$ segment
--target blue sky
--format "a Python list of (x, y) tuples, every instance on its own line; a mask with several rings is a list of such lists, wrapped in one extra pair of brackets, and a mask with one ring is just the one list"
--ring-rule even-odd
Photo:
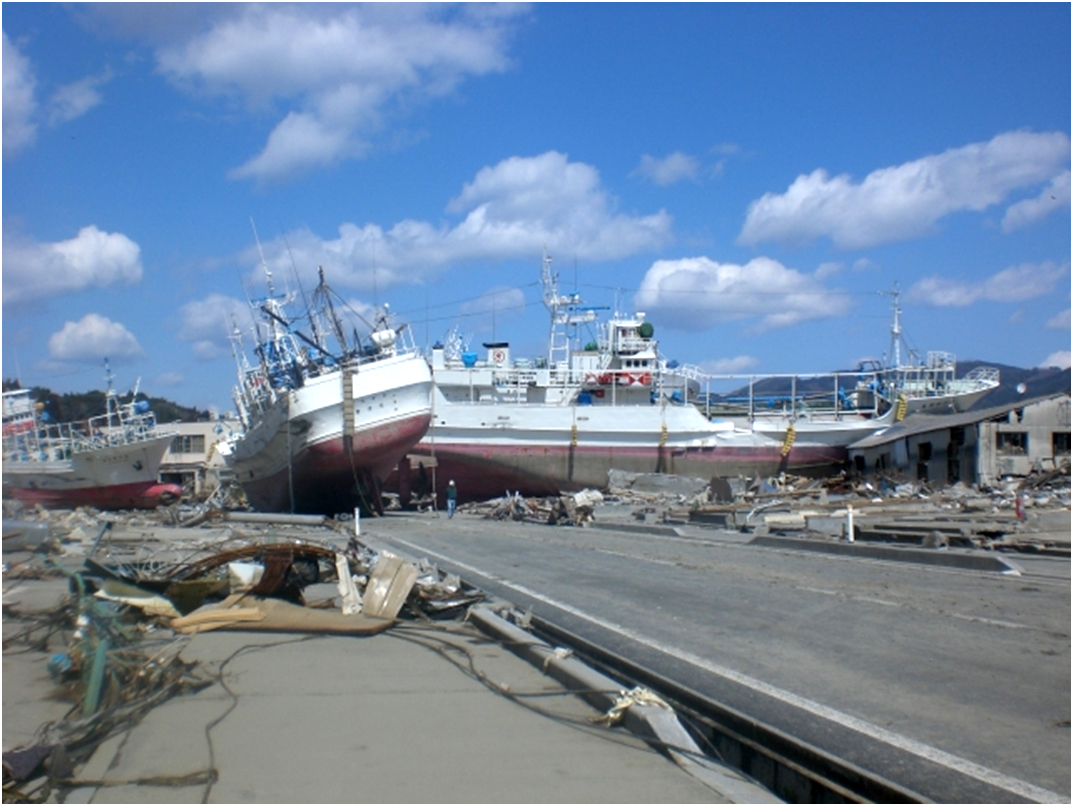
[(716, 372), (822, 372), (883, 355), (889, 345), (890, 289), (899, 284), (906, 335), (913, 347), (1019, 366), (1070, 365), (1070, 8), (1069, 4), (895, 5), (552, 4), (531, 6), (108, 4), (3, 4), (3, 376), (67, 392), (101, 388), (105, 355), (121, 384), (203, 408), (229, 409), (234, 370), (226, 322), (247, 316), (246, 294), (265, 290), (251, 220), (278, 283), (313, 287), (318, 265), (356, 311), (388, 301), (425, 347), (456, 326), (474, 347), (492, 338), (510, 341), (515, 355), (544, 354), (548, 323), (538, 280), (544, 247), (553, 256), (563, 291), (578, 290), (587, 303), (647, 312), (666, 356)]

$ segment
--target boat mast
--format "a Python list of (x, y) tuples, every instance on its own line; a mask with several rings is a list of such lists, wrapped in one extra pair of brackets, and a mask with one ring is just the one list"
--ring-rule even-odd
[(114, 390), (114, 374), (111, 369), (109, 360), (105, 356), (104, 363), (106, 373), (105, 377), (107, 385), (106, 394), (106, 405), (107, 425), (109, 429), (113, 426), (113, 415), (121, 420), (117, 397)]
[(548, 367), (553, 369), (558, 365), (565, 368), (569, 367), (571, 352), (570, 338), (580, 324), (590, 323), (596, 320), (596, 310), (587, 309), (579, 313), (577, 307), (581, 302), (579, 294), (560, 295), (557, 288), (558, 275), (551, 272), (552, 257), (545, 250), (542, 266), (543, 301), (550, 314), (550, 328), (548, 346)]
[(560, 322), (559, 307), (567, 302), (566, 298), (559, 295), (557, 287), (557, 275), (553, 274), (551, 270), (552, 257), (545, 251), (543, 255), (541, 277), (543, 288), (543, 302), (550, 315), (550, 326), (548, 344), (548, 368), (554, 368), (558, 351), (562, 351), (566, 360), (567, 347), (564, 332), (562, 347), (557, 342), (557, 327)]
[(902, 333), (900, 323), (900, 318), (901, 310), (899, 304), (899, 290), (896, 282), (891, 293), (892, 298), (893, 320), (891, 331), (891, 354), (893, 358), (893, 364), (895, 368), (901, 366), (901, 357), (900, 350)]
[(349, 356), (350, 350), (342, 324), (335, 310), (331, 297), (331, 291), (326, 282), (323, 267), (318, 265), (319, 283), (316, 294), (321, 298), (322, 305), (326, 304), (328, 311), (328, 318), (343, 352), (344, 359)]
[(883, 296), (888, 296), (892, 298), (893, 319), (891, 329), (891, 339), (890, 350), (888, 354), (889, 368), (896, 369), (902, 366), (901, 347), (903, 340), (900, 318), (901, 310), (899, 303), (900, 291), (896, 280), (890, 291), (878, 292)]

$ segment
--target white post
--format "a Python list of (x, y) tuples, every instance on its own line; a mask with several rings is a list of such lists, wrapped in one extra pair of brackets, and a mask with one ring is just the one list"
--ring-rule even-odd
[(360, 537), (360, 508), (355, 507), (354, 511), (355, 533), (355, 537)]
[(851, 504), (847, 506), (847, 538), (848, 542), (853, 543), (854, 541), (854, 514), (853, 507)]

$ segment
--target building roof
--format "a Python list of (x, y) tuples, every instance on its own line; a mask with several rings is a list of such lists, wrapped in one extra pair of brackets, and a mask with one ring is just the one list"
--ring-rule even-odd
[(999, 406), (953, 414), (944, 415), (921, 413), (912, 415), (902, 422), (873, 435), (864, 438), (848, 446), (850, 451), (876, 447), (888, 444), (903, 438), (924, 433), (980, 423), (1008, 415), (1010, 411), (1046, 401), (1070, 397), (1069, 393), (1058, 393), (1028, 398)]

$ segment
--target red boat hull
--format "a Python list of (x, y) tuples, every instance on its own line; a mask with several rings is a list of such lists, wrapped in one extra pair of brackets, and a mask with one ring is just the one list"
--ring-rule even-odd
[(379, 504), (373, 500), (381, 479), (387, 476), (405, 454), (428, 430), (430, 414), (422, 414), (357, 434), (349, 440), (339, 437), (314, 444), (295, 455), (290, 468), (259, 479), (240, 480), (249, 502), (257, 510), (267, 512), (293, 512), (331, 515), (352, 512), (355, 507), (374, 508)]
[[(770, 476), (784, 471), (807, 476), (811, 470), (823, 476), (847, 460), (847, 450), (841, 446), (810, 445), (794, 446), (787, 457), (782, 456), (779, 448), (736, 447), (700, 448), (644, 447), (638, 448), (573, 446), (473, 446), (437, 443), (435, 447), (435, 485), (440, 505), (444, 503), (443, 493), (449, 481), (455, 479), (459, 501), (484, 500), (518, 492), (525, 496), (544, 496), (576, 491), (587, 488), (605, 489), (611, 468), (636, 473), (663, 473), (704, 478), (742, 475), (747, 477)], [(433, 465), (431, 447), (423, 441), (411, 453), (409, 490), (416, 490), (421, 457), (426, 456), (429, 468)], [(406, 484), (394, 473), (388, 480), (389, 489), (406, 489)], [(430, 484), (433, 477), (431, 469), (428, 474)]]
[(50, 508), (73, 508), (85, 506), (108, 510), (127, 509), (150, 509), (178, 501), (183, 493), (180, 486), (172, 484), (159, 484), (155, 480), (104, 487), (91, 487), (60, 490), (48, 490), (36, 488), (14, 488), (10, 491), (16, 499), (29, 506), (41, 505)]

